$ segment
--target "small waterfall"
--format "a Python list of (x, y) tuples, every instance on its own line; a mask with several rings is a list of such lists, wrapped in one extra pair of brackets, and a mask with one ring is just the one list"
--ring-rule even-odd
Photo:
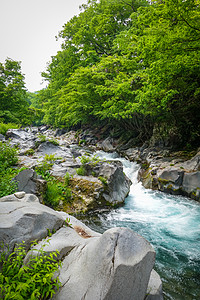
[(137, 175), (139, 167), (135, 162), (131, 162), (123, 158), (118, 157), (117, 153), (106, 153), (101, 150), (96, 153), (100, 158), (116, 160), (120, 160), (123, 164), (126, 175), (132, 180), (132, 184), (129, 195), (126, 199), (124, 206), (110, 212), (99, 215), (98, 218), (92, 217), (90, 221), (90, 226), (96, 230), (103, 231), (111, 227), (119, 226), (128, 227), (132, 229), (144, 237), (153, 245), (156, 252), (156, 263), (155, 268), (161, 277), (163, 282), (164, 299), (189, 300), (200, 300), (200, 203), (181, 196), (174, 196), (157, 191), (147, 190), (141, 184), (137, 182)]

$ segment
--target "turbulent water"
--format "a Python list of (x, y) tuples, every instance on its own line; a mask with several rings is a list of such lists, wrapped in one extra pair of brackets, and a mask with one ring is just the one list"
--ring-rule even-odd
[(181, 196), (174, 196), (155, 191), (148, 190), (142, 187), (141, 183), (137, 183), (137, 174), (139, 166), (123, 158), (117, 157), (117, 154), (109, 154), (99, 151), (97, 155), (106, 159), (117, 159), (122, 161), (126, 175), (133, 181), (129, 195), (126, 199), (124, 206), (108, 213), (103, 213), (100, 215), (90, 217), (89, 222), (90, 227), (101, 232), (109, 228), (117, 226), (129, 227), (147, 239), (153, 246), (156, 252), (156, 261), (155, 268), (161, 277), (163, 283), (164, 299), (196, 300), (200, 298), (200, 203)]

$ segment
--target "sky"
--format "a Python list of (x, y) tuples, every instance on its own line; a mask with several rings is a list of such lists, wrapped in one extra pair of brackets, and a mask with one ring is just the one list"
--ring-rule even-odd
[(45, 87), (46, 83), (41, 84), (42, 82), (42, 78), (40, 73), (46, 70), (47, 63), (51, 60), (51, 56), (54, 56), (61, 48), (62, 41), (60, 38), (57, 42), (55, 37), (62, 29), (63, 25), (75, 15), (80, 14), (79, 6), (82, 4), (87, 3), (87, 0), (0, 0), (0, 62), (4, 63), (7, 57), (21, 62), (22, 72), (25, 76), (25, 81), (27, 89), (31, 92), (37, 91)]

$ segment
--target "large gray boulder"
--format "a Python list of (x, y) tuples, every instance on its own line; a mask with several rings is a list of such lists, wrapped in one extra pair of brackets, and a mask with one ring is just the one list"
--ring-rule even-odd
[[(157, 295), (160, 290), (160, 282), (158, 274), (153, 280), (151, 274), (155, 259), (155, 252), (150, 244), (143, 238), (131, 230), (126, 228), (112, 228), (101, 234), (92, 230), (75, 218), (63, 212), (57, 212), (36, 202), (31, 202), (31, 195), (27, 195), (22, 192), (11, 195), (0, 199), (0, 240), (12, 250), (15, 244), (24, 241), (28, 249), (32, 240), (41, 240), (34, 248), (40, 249), (42, 246), (47, 256), (58, 249), (60, 255), (56, 258), (63, 261), (58, 274), (62, 285), (56, 294), (53, 299), (60, 300), (64, 299), (73, 300), (78, 300), (82, 299), (89, 300), (144, 300), (146, 295)], [(38, 251), (30, 250), (26, 257), (24, 263), (28, 263), (31, 254), (38, 255)], [(51, 237), (47, 237), (48, 231), (55, 232)], [(162, 298), (154, 298), (157, 299), (162, 300)], [(26, 198), (30, 200), (25, 201)]]
[(40, 240), (47, 236), (47, 229), (52, 232), (53, 230), (57, 230), (63, 225), (64, 221), (62, 217), (57, 213), (51, 209), (43, 205), (38, 203), (19, 201), (9, 201), (9, 196), (7, 201), (0, 201), (0, 239), (4, 244), (9, 246), (11, 252), (14, 246), (14, 245), (23, 241), (29, 246), (32, 241), (36, 240)]
[(126, 228), (115, 228), (108, 230), (103, 234), (99, 236), (92, 234), (80, 235), (80, 233), (71, 227), (62, 228), (55, 234), (52, 237), (49, 244), (42, 243), (37, 246), (38, 249), (45, 244), (44, 249), (48, 254), (58, 249), (60, 253), (60, 258), (63, 262), (59, 277), (62, 286), (57, 294), (52, 298), (59, 300), (78, 300), (82, 299), (91, 300), (95, 299), (98, 300), (102, 299), (109, 300), (143, 300), (145, 297), (150, 276), (151, 271), (153, 267), (155, 258), (155, 252), (150, 244), (140, 236), (131, 230)]
[(191, 197), (192, 198), (200, 201), (200, 171), (196, 171), (198, 172), (185, 173), (183, 178), (182, 185), (182, 190), (186, 195)]
[(99, 162), (95, 164), (93, 164), (89, 163), (85, 165), (87, 173), (87, 175), (89, 175), (93, 174), (95, 177), (99, 178), (103, 178), (106, 180), (106, 184), (103, 192), (102, 195), (106, 202), (110, 203), (110, 205), (118, 205), (124, 202), (124, 201), (130, 190), (131, 182), (131, 180), (124, 174), (123, 170), (123, 166), (121, 162), (119, 161), (107, 161), (105, 162)]
[(147, 295), (145, 299), (146, 300), (163, 300), (162, 291), (162, 282), (159, 275), (158, 274), (155, 270), (152, 270), (149, 281), (147, 291)]

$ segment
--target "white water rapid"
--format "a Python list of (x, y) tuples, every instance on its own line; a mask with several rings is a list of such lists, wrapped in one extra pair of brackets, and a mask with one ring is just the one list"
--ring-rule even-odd
[(200, 300), (200, 203), (181, 196), (175, 196), (156, 191), (148, 190), (143, 187), (137, 180), (138, 165), (123, 158), (118, 157), (116, 153), (111, 154), (100, 151), (96, 153), (100, 158), (120, 160), (124, 166), (124, 171), (128, 177), (132, 180), (132, 184), (129, 195), (126, 199), (124, 206), (107, 213), (103, 213), (95, 217), (91, 216), (89, 226), (98, 231), (103, 231), (109, 228), (117, 226), (129, 227), (144, 237), (153, 245), (156, 252), (156, 261), (155, 268), (161, 277), (163, 283), (164, 299), (187, 300)]

